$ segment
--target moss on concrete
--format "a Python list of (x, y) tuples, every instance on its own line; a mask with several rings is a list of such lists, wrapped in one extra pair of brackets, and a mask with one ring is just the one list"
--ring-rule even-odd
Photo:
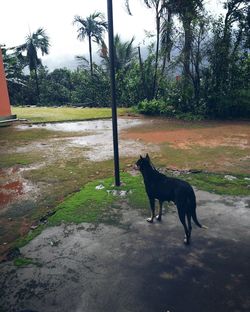
[(40, 266), (42, 265), (38, 262), (33, 260), (34, 259), (28, 258), (19, 257), (15, 259), (14, 260), (14, 265), (17, 267), (25, 267), (29, 265), (33, 265), (41, 267)]
[[(119, 226), (120, 224), (122, 201), (126, 201), (132, 208), (140, 210), (143, 215), (148, 213), (149, 205), (141, 175), (133, 176), (127, 172), (121, 174), (122, 185), (118, 188), (113, 185), (114, 181), (113, 177), (95, 180), (85, 184), (81, 190), (73, 194), (68, 196), (65, 200), (55, 207), (55, 214), (48, 218), (47, 225), (43, 224), (34, 230), (29, 232), (26, 236), (17, 241), (16, 246), (20, 247), (25, 245), (44, 230), (48, 226), (56, 226), (62, 223), (80, 223), (84, 222), (91, 223), (105, 223)], [(231, 181), (225, 178), (225, 175), (199, 173), (197, 174), (189, 174), (181, 175), (180, 178), (184, 179), (200, 189), (220, 194), (239, 195), (250, 195), (249, 185), (249, 181), (247, 177), (239, 174), (235, 179)], [(123, 192), (124, 196), (120, 196), (118, 192)]]

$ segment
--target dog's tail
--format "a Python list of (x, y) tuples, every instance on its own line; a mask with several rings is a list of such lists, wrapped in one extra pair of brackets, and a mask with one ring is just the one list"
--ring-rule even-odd
[(196, 212), (195, 208), (192, 212), (192, 218), (194, 222), (198, 227), (202, 228), (203, 227), (199, 222), (197, 218)]
[(192, 218), (195, 224), (199, 227), (204, 229), (208, 229), (208, 227), (204, 225), (200, 224), (197, 218), (196, 212), (194, 209), (194, 212), (192, 214)]
[(195, 200), (193, 207), (192, 212), (191, 210), (191, 215), (194, 222), (197, 226), (204, 229), (208, 229), (208, 227), (199, 223), (196, 213), (196, 202)]

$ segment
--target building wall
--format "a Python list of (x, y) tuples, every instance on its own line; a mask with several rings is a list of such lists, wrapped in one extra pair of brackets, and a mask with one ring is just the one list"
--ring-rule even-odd
[(10, 104), (9, 97), (6, 80), (3, 62), (2, 54), (0, 48), (0, 118), (3, 118), (11, 116), (11, 109)]

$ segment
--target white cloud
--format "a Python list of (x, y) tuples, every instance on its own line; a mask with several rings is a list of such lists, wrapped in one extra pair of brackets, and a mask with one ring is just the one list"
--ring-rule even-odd
[[(1, 6), (0, 29), (1, 27), (0, 43), (4, 44), (8, 47), (15, 46), (23, 43), (27, 34), (35, 31), (40, 27), (45, 28), (50, 38), (51, 47), (49, 56), (43, 58), (46, 64), (46, 59), (50, 65), (54, 58), (55, 64), (60, 63), (63, 58), (68, 59), (73, 59), (75, 55), (88, 55), (88, 46), (87, 41), (81, 43), (77, 38), (76, 26), (71, 25), (75, 14), (85, 17), (96, 11), (102, 11), (107, 17), (107, 1), (105, 0), (44, 0), (40, 2), (32, 0), (12, 0), (10, 1), (4, 1)], [(114, 32), (120, 34), (124, 40), (128, 40), (135, 36), (137, 45), (145, 37), (144, 30), (154, 30), (154, 18), (153, 11), (145, 7), (142, 0), (130, 0), (133, 16), (129, 16), (126, 11), (124, 4), (125, 0), (113, 0), (114, 18)], [(207, 2), (216, 4), (219, 0), (212, 0)]]

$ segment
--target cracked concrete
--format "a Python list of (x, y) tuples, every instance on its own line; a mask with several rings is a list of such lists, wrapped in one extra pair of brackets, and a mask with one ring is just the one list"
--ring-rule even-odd
[(23, 311), (56, 312), (99, 312), (103, 311), (126, 312), (211, 312), (215, 311), (224, 312), (250, 311), (250, 297), (249, 293), (250, 283), (249, 257), (250, 251), (250, 197), (240, 197), (220, 196), (201, 191), (196, 191), (198, 203), (197, 212), (199, 220), (210, 228), (206, 230), (193, 227), (192, 244), (186, 247), (182, 242), (184, 233), (173, 205), (166, 209), (161, 223), (148, 224), (139, 212), (133, 210), (123, 201), (120, 207), (123, 216), (120, 226), (82, 224), (78, 225), (71, 224), (47, 229), (21, 250), (21, 256), (31, 258), (40, 265), (29, 264), (25, 267), (17, 268), (10, 262), (0, 264), (0, 311), (17, 312)]

